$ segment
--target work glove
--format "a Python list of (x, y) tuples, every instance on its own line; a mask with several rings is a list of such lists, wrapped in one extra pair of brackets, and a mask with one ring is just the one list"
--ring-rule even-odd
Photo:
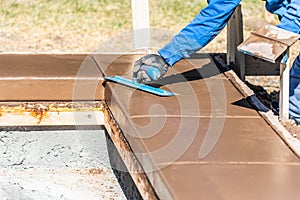
[(151, 54), (144, 56), (135, 62), (133, 69), (133, 79), (138, 82), (141, 83), (158, 80), (164, 76), (168, 70), (169, 66), (164, 60), (161, 56), (154, 54)]

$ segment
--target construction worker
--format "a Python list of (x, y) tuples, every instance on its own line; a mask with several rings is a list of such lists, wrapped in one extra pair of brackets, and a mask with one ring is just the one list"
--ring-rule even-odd
[[(171, 42), (167, 44), (155, 54), (146, 55), (135, 62), (133, 72), (133, 78), (139, 82), (144, 82), (157, 80), (163, 77), (170, 67), (173, 67), (175, 63), (184, 58), (188, 58), (189, 56), (202, 48), (212, 40), (224, 28), (235, 9), (242, 0), (208, 0), (208, 5), (200, 11), (200, 13), (184, 28), (176, 35), (172, 38)], [(277, 15), (280, 21), (277, 27), (296, 33), (300, 33), (300, 0), (266, 0), (266, 8), (268, 11)], [(300, 53), (294, 62), (290, 74), (290, 97), (289, 101), (290, 117), (300, 124)]]

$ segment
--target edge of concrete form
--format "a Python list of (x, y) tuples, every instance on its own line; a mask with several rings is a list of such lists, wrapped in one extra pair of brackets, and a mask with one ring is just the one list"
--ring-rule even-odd
[(143, 171), (143, 169), (127, 141), (122, 132), (117, 122), (116, 122), (107, 106), (104, 106), (104, 125), (106, 130), (118, 151), (119, 155), (124, 163), (127, 169), (114, 169), (121, 171), (130, 173), (130, 175), (137, 188), (141, 195), (143, 199), (148, 199), (155, 200), (159, 199), (156, 194), (147, 176)]

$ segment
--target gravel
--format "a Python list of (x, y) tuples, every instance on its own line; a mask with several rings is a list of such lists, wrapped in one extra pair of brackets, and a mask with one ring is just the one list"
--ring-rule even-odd
[(112, 199), (121, 200), (126, 199), (118, 182), (110, 166), (104, 130), (87, 130), (45, 131), (0, 131), (0, 199), (3, 200), (50, 200), (57, 199), (68, 200), (85, 199), (89, 200), (96, 199)]

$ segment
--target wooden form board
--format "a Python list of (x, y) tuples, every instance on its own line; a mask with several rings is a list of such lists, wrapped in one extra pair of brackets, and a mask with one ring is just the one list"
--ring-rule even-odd
[(250, 76), (260, 76), (279, 75), (280, 73), (280, 62), (272, 63), (249, 55), (245, 55), (245, 66), (247, 66), (245, 69), (245, 75)]
[(229, 21), (227, 27), (227, 63), (228, 65), (233, 64), (234, 70), (242, 80), (245, 80), (245, 56), (241, 53), (238, 51), (236, 47), (243, 41), (243, 24), (242, 11), (241, 4), (239, 4), (230, 20)]
[(265, 24), (256, 31), (252, 32), (248, 38), (242, 43), (237, 47), (238, 50), (246, 54), (257, 57), (270, 62), (275, 63), (278, 58), (284, 54), (287, 49), (297, 41), (300, 37), (300, 35), (283, 29), (277, 27), (269, 24)]
[(150, 27), (149, 6), (149, 1), (147, 0), (131, 0), (132, 14), (132, 24), (133, 28), (134, 36), (135, 49), (146, 49), (150, 47)]
[[(300, 37), (300, 35), (274, 26), (273, 25), (265, 24), (261, 28), (254, 32), (242, 43), (237, 47), (238, 50), (253, 57), (257, 57), (258, 58), (274, 64), (274, 67), (269, 69), (268, 72), (276, 67), (277, 67), (275, 70), (278, 70), (278, 64), (279, 64), (280, 86), (280, 111), (279, 115), (280, 119), (285, 120), (289, 120), (289, 69), (291, 68), (290, 53), (289, 47), (294, 44)], [(267, 67), (266, 69), (265, 66), (259, 66), (259, 69), (263, 72), (267, 71)], [(270, 66), (270, 64), (267, 65)]]

